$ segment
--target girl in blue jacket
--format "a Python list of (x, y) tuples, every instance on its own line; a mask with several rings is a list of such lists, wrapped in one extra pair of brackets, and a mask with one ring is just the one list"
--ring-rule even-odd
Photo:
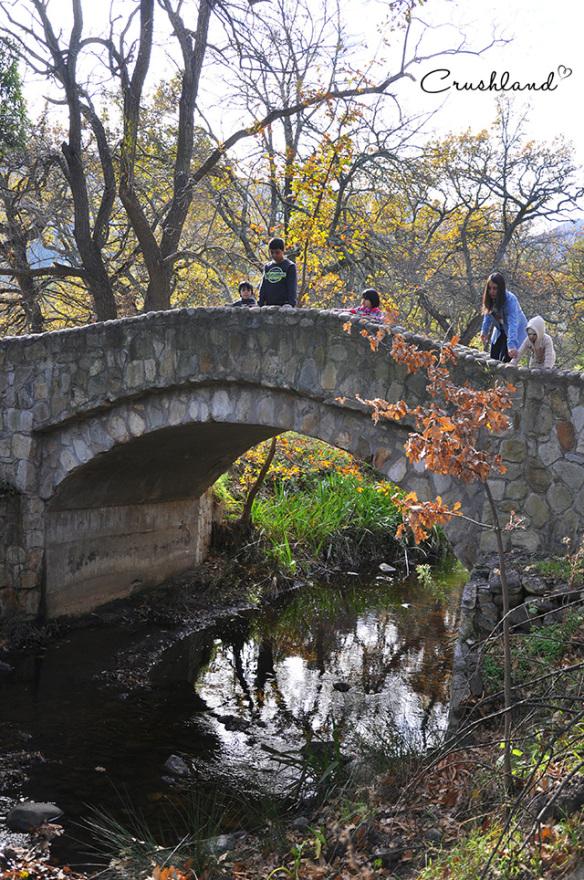
[(481, 331), (481, 338), (484, 345), (490, 342), (490, 354), (491, 358), (505, 362), (517, 357), (518, 349), (527, 337), (526, 329), (527, 321), (516, 296), (506, 288), (505, 278), (501, 273), (495, 272), (488, 277), (483, 294), (483, 310), (484, 316)]

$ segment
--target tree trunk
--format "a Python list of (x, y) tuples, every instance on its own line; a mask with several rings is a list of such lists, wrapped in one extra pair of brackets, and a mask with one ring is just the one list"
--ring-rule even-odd
[(471, 320), (462, 331), (460, 335), (460, 344), (468, 346), (473, 338), (479, 331), (482, 324), (483, 316), (479, 314), (473, 317)]
[(248, 494), (239, 523), (244, 528), (248, 528), (251, 521), (251, 514), (253, 503), (264, 481), (276, 452), (277, 440), (277, 436), (272, 438), (268, 454), (256, 479)]
[(143, 312), (165, 310), (170, 308), (170, 304), (172, 289), (172, 284), (173, 270), (170, 265), (166, 266), (159, 262), (158, 266), (149, 270), (149, 281), (145, 297)]
[(34, 280), (30, 275), (30, 265), (28, 261), (27, 249), (28, 237), (27, 232), (20, 223), (17, 209), (8, 191), (3, 200), (7, 223), (8, 246), (1, 249), (5, 259), (11, 269), (15, 270), (16, 278), (22, 297), (22, 306), (26, 319), (27, 330), (32, 333), (41, 333), (44, 328), (44, 321), (39, 302), (39, 294)]
[(79, 157), (64, 143), (63, 148), (69, 171), (69, 179), (74, 205), (74, 237), (84, 269), (86, 270), (88, 287), (93, 300), (95, 315), (98, 322), (117, 318), (117, 309), (109, 277), (102, 256), (101, 250), (93, 240), (89, 217), (90, 213), (84, 171)]

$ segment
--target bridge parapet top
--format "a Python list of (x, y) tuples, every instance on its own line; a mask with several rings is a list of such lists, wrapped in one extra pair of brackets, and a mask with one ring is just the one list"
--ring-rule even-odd
[[(226, 321), (246, 327), (270, 326), (277, 327), (306, 327), (325, 324), (336, 329), (347, 321), (355, 326), (379, 329), (379, 324), (360, 316), (331, 310), (309, 309), (283, 310), (277, 307), (246, 309), (234, 309), (227, 307), (187, 308), (145, 313), (141, 315), (30, 335), (0, 338), (0, 370), (6, 366), (35, 362), (44, 356), (53, 357), (61, 351), (80, 346), (87, 348), (94, 342), (105, 348), (121, 344), (146, 327), (153, 333), (174, 327), (193, 326), (217, 320), (217, 327), (225, 326)], [(474, 364), (509, 381), (538, 379), (547, 384), (575, 384), (584, 388), (584, 373), (580, 371), (523, 367), (500, 363), (489, 358), (487, 354), (471, 347), (459, 345), (455, 347), (460, 361), (470, 365)], [(407, 330), (399, 325), (391, 325), (386, 327), (390, 336), (401, 333), (407, 341), (424, 349), (438, 348), (442, 342)]]

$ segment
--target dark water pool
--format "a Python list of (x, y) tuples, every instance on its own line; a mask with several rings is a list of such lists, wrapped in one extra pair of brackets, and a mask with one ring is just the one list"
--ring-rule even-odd
[[(161, 837), (171, 839), (194, 794), (198, 804), (244, 803), (243, 816), (227, 808), (222, 825), (240, 825), (254, 800), (273, 799), (284, 803), (302, 774), (302, 748), (308, 743), (332, 743), (349, 758), (406, 744), (429, 745), (445, 726), (451, 654), (462, 576), (456, 572), (441, 602), (413, 582), (402, 584), (376, 579), (367, 584), (348, 577), (339, 583), (303, 588), (278, 605), (187, 636), (156, 627), (83, 629), (53, 644), (41, 654), (21, 659), (14, 674), (0, 682), (0, 794), (55, 802), (66, 812), (66, 836), (56, 845), (59, 856), (81, 864), (88, 836), (76, 827), (94, 805), (124, 821), (128, 811), (139, 812)], [(171, 754), (182, 757), (190, 773), (188, 786), (178, 781), (163, 767)]]

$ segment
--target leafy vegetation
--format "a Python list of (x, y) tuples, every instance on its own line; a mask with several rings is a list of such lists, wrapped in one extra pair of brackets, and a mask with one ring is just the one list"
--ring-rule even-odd
[[(560, 622), (540, 628), (535, 628), (529, 633), (516, 635), (511, 646), (512, 666), (516, 683), (526, 680), (533, 672), (534, 666), (541, 665), (542, 672), (558, 661), (565, 653), (574, 635), (578, 631), (584, 620), (584, 612), (580, 609), (570, 613)], [(500, 690), (503, 680), (503, 668), (498, 645), (483, 658), (483, 673), (485, 684), (491, 693)]]
[(570, 554), (564, 557), (556, 557), (537, 562), (534, 566), (535, 570), (545, 576), (551, 577), (568, 582), (573, 587), (584, 585), (584, 540), (583, 543), (576, 553)]
[[(131, 14), (121, 4), (111, 24), (104, 17), (89, 21), (73, 3), (74, 28), (61, 32), (57, 13), (51, 8), (38, 17), (36, 0), (0, 0), (7, 21), (0, 51), (0, 113), (4, 151), (0, 190), (2, 271), (9, 285), (0, 300), (0, 330), (13, 333), (51, 329), (158, 308), (226, 304), (243, 278), (258, 284), (271, 235), (283, 235), (298, 267), (299, 301), (304, 306), (340, 307), (355, 303), (361, 288), (376, 285), (386, 306), (399, 306), (399, 323), (441, 337), (455, 332), (469, 345), (478, 331), (481, 288), (486, 266), (502, 267), (528, 314), (538, 313), (543, 294), (562, 366), (582, 362), (583, 258), (582, 226), (568, 223), (581, 205), (582, 189), (572, 147), (560, 139), (551, 144), (530, 139), (522, 109), (501, 99), (495, 117), (485, 129), (460, 131), (438, 139), (400, 110), (400, 84), (419, 69), (414, 47), (429, 28), (416, 13), (421, 0), (394, 0), (379, 19), (381, 33), (399, 64), (377, 78), (377, 61), (362, 44), (358, 71), (354, 66), (350, 22), (341, 3), (333, 16), (325, 3), (281, 0), (273, 4), (193, 4), (188, 19), (181, 4), (140, 0), (137, 6), (143, 26), (134, 35)], [(19, 63), (47, 82), (49, 102), (27, 127)], [(218, 74), (225, 106), (233, 108), (234, 129), (216, 129), (209, 103)], [(177, 72), (161, 82), (152, 81), (161, 33), (171, 48)], [(458, 50), (446, 38), (426, 60)], [(86, 65), (95, 70), (94, 82), (86, 83)]]
[(527, 880), (557, 876), (565, 865), (573, 865), (574, 855), (584, 844), (584, 828), (580, 816), (551, 825), (545, 824), (525, 843), (523, 834), (518, 830), (506, 841), (504, 846), (498, 845), (503, 828), (501, 823), (496, 822), (484, 828), (477, 827), (456, 846), (447, 852), (431, 858), (430, 865), (417, 875), (416, 880), (477, 880), (484, 875), (484, 870), (494, 847), (498, 851), (492, 862), (493, 876), (500, 880)]
[(313, 490), (291, 491), (282, 485), (277, 486), (272, 498), (259, 499), (254, 506), (253, 514), (254, 522), (271, 544), (273, 557), (293, 568), (296, 557), (326, 560), (339, 555), (342, 539), (351, 539), (358, 547), (363, 539), (361, 533), (368, 532), (387, 545), (384, 535), (393, 535), (400, 521), (399, 513), (387, 493), (374, 484), (363, 483), (350, 476), (332, 474), (323, 478)]
[[(344, 563), (356, 565), (367, 560), (395, 555), (401, 549), (394, 536), (401, 520), (393, 497), (401, 492), (393, 484), (380, 480), (372, 469), (355, 461), (350, 455), (318, 441), (287, 433), (278, 439), (277, 451), (259, 495), (255, 498), (252, 508), (252, 522), (260, 536), (269, 558), (279, 567), (291, 572), (301, 568), (307, 570), (315, 563), (325, 564)], [(242, 511), (246, 495), (255, 480), (265, 458), (268, 441), (247, 452), (234, 466), (230, 473), (222, 476), (215, 485), (214, 491), (228, 518), (236, 520)], [(437, 545), (441, 537), (434, 535)]]

